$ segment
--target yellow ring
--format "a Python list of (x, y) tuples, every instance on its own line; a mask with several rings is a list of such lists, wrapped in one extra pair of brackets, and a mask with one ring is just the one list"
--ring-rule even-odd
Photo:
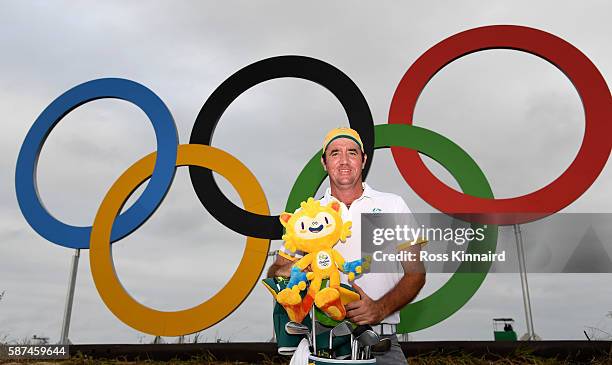
[[(98, 210), (92, 227), (90, 247), (90, 266), (95, 285), (106, 306), (124, 323), (142, 332), (160, 336), (178, 336), (203, 330), (221, 321), (235, 310), (244, 300), (256, 284), (265, 264), (271, 240), (247, 237), (245, 251), (236, 271), (224, 287), (210, 299), (192, 308), (171, 312), (159, 311), (143, 305), (132, 298), (122, 286), (115, 272), (110, 243), (110, 234), (113, 223), (121, 208), (132, 192), (143, 182), (151, 176), (155, 163), (156, 153), (151, 153), (134, 164), (124, 172), (109, 190)], [(269, 215), (268, 203), (262, 188), (255, 177), (246, 166), (228, 153), (210, 146), (204, 145), (179, 145), (176, 166), (199, 166), (211, 169), (225, 177), (235, 188), (243, 202), (245, 210), (262, 215)]]

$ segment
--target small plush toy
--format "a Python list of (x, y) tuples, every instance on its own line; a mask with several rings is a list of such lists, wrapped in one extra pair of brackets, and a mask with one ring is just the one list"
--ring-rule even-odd
[[(301, 322), (308, 313), (313, 303), (332, 319), (341, 321), (346, 315), (346, 311), (342, 303), (340, 291), (340, 270), (349, 275), (349, 280), (353, 280), (356, 274), (361, 274), (361, 259), (347, 263), (340, 253), (333, 248), (339, 240), (344, 242), (350, 234), (351, 221), (343, 222), (340, 213), (340, 203), (335, 200), (323, 207), (319, 201), (310, 198), (305, 202), (301, 202), (301, 208), (292, 214), (286, 212), (280, 215), (281, 224), (286, 228), (286, 234), (282, 237), (287, 248), (293, 252), (299, 250), (307, 254), (293, 265), (289, 282), (286, 288), (276, 295), (277, 301), (284, 307), (292, 321)], [(302, 299), (300, 291), (306, 289), (306, 283), (303, 279), (303, 271), (310, 266), (311, 270), (305, 277), (311, 282), (306, 296)], [(329, 287), (321, 289), (322, 280), (329, 278)]]

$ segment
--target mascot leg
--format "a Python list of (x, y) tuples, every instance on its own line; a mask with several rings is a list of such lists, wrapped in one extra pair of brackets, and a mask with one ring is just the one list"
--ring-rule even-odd
[(312, 281), (310, 283), (308, 291), (305, 297), (303, 298), (301, 308), (302, 314), (303, 312), (305, 317), (309, 312), (312, 307), (315, 298), (320, 289), (322, 281), (322, 278), (318, 276), (314, 276), (313, 272), (311, 276)]
[(303, 320), (304, 316), (301, 316), (301, 312), (302, 300), (300, 293), (299, 287), (297, 285), (291, 288), (286, 288), (279, 292), (276, 298), (277, 302), (283, 306), (287, 313), (290, 320), (300, 323)]
[(331, 318), (337, 321), (340, 321), (344, 319), (346, 315), (346, 310), (341, 301), (339, 290), (340, 284), (339, 271), (333, 271), (330, 275), (330, 287), (321, 290), (315, 297), (315, 305), (319, 308)]

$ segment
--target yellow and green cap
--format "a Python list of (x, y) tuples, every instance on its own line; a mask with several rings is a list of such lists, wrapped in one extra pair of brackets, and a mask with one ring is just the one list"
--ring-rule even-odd
[(329, 144), (333, 141), (340, 138), (347, 138), (352, 140), (359, 145), (362, 152), (364, 151), (363, 143), (358, 133), (354, 130), (350, 128), (342, 127), (340, 128), (336, 128), (331, 130), (326, 136), (324, 140), (322, 153), (324, 154)]

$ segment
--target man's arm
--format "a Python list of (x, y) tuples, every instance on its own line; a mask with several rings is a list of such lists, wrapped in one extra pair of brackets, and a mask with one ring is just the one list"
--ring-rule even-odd
[[(423, 263), (418, 260), (414, 262), (404, 261), (402, 263), (404, 274), (402, 278), (394, 288), (377, 301), (382, 308), (382, 312), (383, 316), (379, 322), (392, 313), (402, 308), (413, 300), (418, 294), (424, 285), (426, 280), (425, 269)], [(421, 245), (416, 244), (405, 251), (416, 253), (418, 259)]]
[(267, 272), (267, 278), (282, 276), (283, 277), (290, 277), (291, 273), (291, 268), (294, 262), (278, 254), (277, 254), (274, 262), (269, 268)]
[[(358, 286), (352, 282), (353, 287), (357, 290), (361, 297), (361, 299), (346, 305), (347, 313), (347, 317), (353, 322), (359, 324), (378, 324), (391, 314), (396, 311), (402, 308), (416, 297), (425, 283), (425, 271), (423, 263), (418, 260), (413, 261), (403, 261), (402, 266), (404, 271), (404, 275), (396, 285), (391, 290), (378, 300), (373, 300)], [(415, 253), (417, 258), (419, 257), (420, 245), (419, 244), (408, 247), (406, 251)]]

